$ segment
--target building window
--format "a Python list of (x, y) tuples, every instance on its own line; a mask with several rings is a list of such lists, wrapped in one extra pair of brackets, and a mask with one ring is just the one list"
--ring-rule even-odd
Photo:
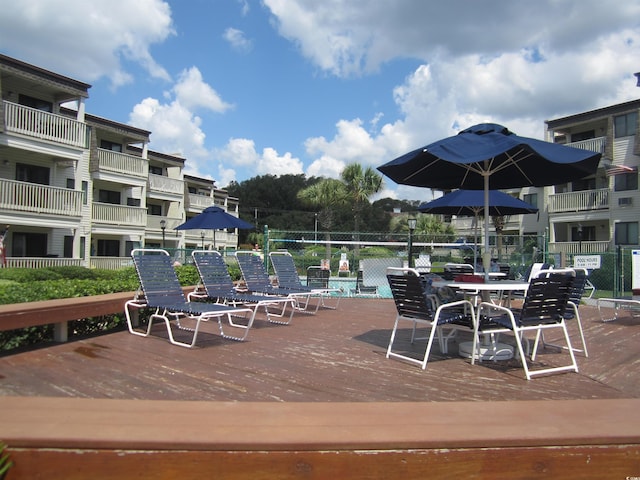
[(149, 169), (149, 173), (152, 174), (162, 176), (163, 174), (163, 168), (161, 167), (155, 166), (151, 166), (150, 164)]
[(87, 205), (88, 201), (88, 182), (86, 181), (82, 181), (81, 186), (83, 194), (83, 205)]
[(16, 166), (16, 180), (26, 182), (44, 185), (49, 185), (50, 173), (50, 168), (38, 166), (18, 163)]
[(18, 104), (39, 110), (51, 113), (53, 112), (53, 105), (51, 102), (40, 99), (23, 94), (19, 94)]
[(115, 191), (103, 190), (99, 190), (98, 198), (98, 202), (101, 203), (115, 204), (120, 205), (120, 192)]
[(39, 233), (32, 233), (14, 232), (12, 236), (12, 251), (11, 256), (16, 257), (45, 257), (47, 254), (47, 249), (48, 239), (47, 234)]
[(106, 140), (101, 140), (100, 143), (100, 148), (103, 149), (121, 153), (123, 152), (122, 144), (117, 143)]
[(615, 245), (638, 245), (638, 222), (620, 222), (615, 224)]
[(111, 240), (101, 239), (97, 241), (97, 256), (103, 256), (118, 257), (120, 254), (119, 250), (120, 246), (120, 242), (117, 240)]
[(638, 172), (633, 172), (631, 173), (619, 174), (614, 176), (614, 191), (621, 191), (638, 190)]
[(636, 131), (637, 123), (637, 112), (632, 112), (627, 114), (614, 117), (614, 122), (615, 138), (635, 135)]
[(141, 203), (141, 200), (136, 198), (128, 197), (127, 200), (127, 205), (129, 206), (136, 207), (140, 207)]
[(148, 204), (147, 207), (148, 213), (149, 215), (162, 216), (162, 207), (161, 205), (153, 204)]
[(523, 201), (537, 208), (538, 204), (537, 200), (538, 196), (537, 193), (532, 193), (530, 194), (525, 194), (523, 197)]
[(67, 178), (66, 181), (66, 188), (71, 190), (75, 189), (75, 179), (71, 178)]
[(72, 236), (64, 236), (63, 257), (66, 258), (73, 258), (73, 243), (74, 237)]

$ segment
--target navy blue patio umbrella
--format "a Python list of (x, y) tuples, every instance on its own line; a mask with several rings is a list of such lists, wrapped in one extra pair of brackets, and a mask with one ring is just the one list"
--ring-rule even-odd
[(206, 208), (199, 214), (176, 227), (175, 230), (213, 230), (213, 245), (215, 249), (215, 230), (230, 228), (247, 229), (253, 229), (254, 225), (230, 214), (220, 207), (216, 206), (211, 206)]
[[(466, 216), (474, 216), (475, 220), (476, 230), (478, 223), (477, 218), (484, 215), (485, 210), (484, 205), (484, 190), (456, 190), (434, 200), (420, 204), (417, 210), (424, 213)], [(539, 212), (537, 208), (519, 199), (498, 190), (489, 190), (489, 216), (502, 216), (534, 213)], [(475, 267), (477, 254), (476, 246), (477, 242), (474, 242), (474, 265)]]
[[(405, 154), (379, 167), (379, 171), (399, 184), (448, 190), (458, 189), (484, 190), (484, 209), (489, 210), (489, 191), (510, 188), (554, 185), (582, 178), (595, 173), (602, 153), (571, 147), (516, 135), (502, 125), (487, 123), (473, 126), (462, 131), (457, 135), (440, 140)], [(484, 267), (488, 271), (490, 260), (488, 235), (485, 236)], [(489, 215), (484, 216), (485, 233), (489, 231)]]

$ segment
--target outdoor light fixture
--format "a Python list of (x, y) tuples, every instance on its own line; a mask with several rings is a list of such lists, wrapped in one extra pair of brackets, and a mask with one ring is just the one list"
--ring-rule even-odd
[(578, 224), (577, 230), (579, 245), (579, 253), (582, 253), (582, 246), (583, 232), (583, 228), (581, 224)]
[(160, 223), (160, 227), (162, 231), (162, 248), (165, 248), (165, 235), (166, 223), (167, 223), (165, 219), (161, 219), (159, 223)]
[(417, 222), (417, 218), (409, 218), (408, 221), (409, 234), (408, 245), (408, 267), (413, 269), (413, 233), (416, 227)]

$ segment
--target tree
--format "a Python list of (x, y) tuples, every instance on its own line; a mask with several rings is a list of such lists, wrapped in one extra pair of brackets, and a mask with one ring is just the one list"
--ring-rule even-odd
[(347, 195), (350, 199), (351, 207), (354, 217), (354, 231), (358, 233), (362, 210), (365, 205), (369, 203), (369, 199), (373, 194), (378, 192), (382, 187), (382, 176), (379, 174), (370, 166), (365, 169), (358, 163), (347, 165), (341, 173), (341, 178), (346, 187)]
[(330, 232), (334, 223), (336, 210), (342, 207), (346, 204), (348, 197), (345, 184), (338, 180), (334, 179), (324, 179), (298, 192), (298, 198), (302, 200), (305, 204), (312, 206), (318, 209), (318, 222), (325, 229), (326, 251), (326, 258), (331, 259)]
[(382, 176), (379, 174), (370, 166), (365, 169), (358, 163), (347, 165), (341, 173), (341, 178), (346, 187), (347, 197), (349, 198), (354, 219), (354, 232), (356, 236), (356, 242), (354, 250), (355, 256), (359, 258), (359, 239), (358, 234), (360, 230), (360, 222), (363, 210), (369, 203), (369, 197), (382, 189)]

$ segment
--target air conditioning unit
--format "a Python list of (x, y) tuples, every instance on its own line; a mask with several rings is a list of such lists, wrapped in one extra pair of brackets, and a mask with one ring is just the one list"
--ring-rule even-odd
[(633, 204), (633, 198), (631, 197), (622, 197), (618, 199), (618, 205), (622, 207), (628, 206), (632, 206)]

